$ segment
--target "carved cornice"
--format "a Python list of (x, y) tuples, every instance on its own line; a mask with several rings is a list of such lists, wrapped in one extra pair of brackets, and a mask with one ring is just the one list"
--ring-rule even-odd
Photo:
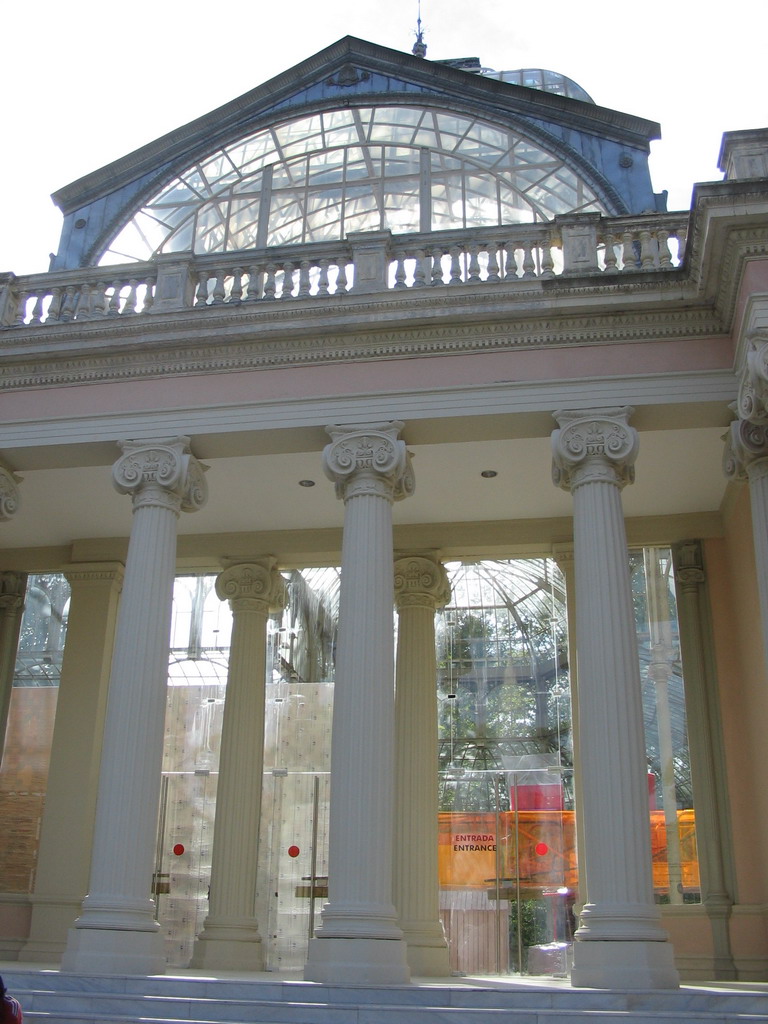
[(428, 607), (434, 610), (444, 606), (450, 601), (451, 589), (446, 570), (442, 564), (422, 556), (411, 556), (398, 559), (394, 567), (394, 590), (396, 607), (401, 608), (409, 606)]
[(287, 590), (284, 578), (275, 567), (275, 559), (267, 559), (261, 561), (235, 564), (224, 570), (216, 579), (216, 592), (220, 600), (229, 600), (233, 613), (248, 610), (254, 610), (266, 614), (282, 610), (287, 602)]
[(553, 461), (552, 472), (555, 485), (571, 491), (586, 483), (607, 482), (621, 488), (634, 481), (634, 464), (639, 447), (637, 431), (627, 424), (633, 409), (625, 407), (603, 410), (561, 411), (554, 414), (559, 427), (552, 435)]
[(20, 492), (17, 485), (22, 479), (4, 466), (0, 465), (0, 521), (10, 521), (18, 514), (21, 502)]
[(358, 496), (375, 496), (391, 501), (400, 500), (413, 493), (415, 483), (410, 457), (404, 441), (397, 439), (403, 425), (398, 420), (385, 423), (330, 426), (326, 428), (332, 440), (323, 451), (323, 467), (326, 474), (334, 483), (337, 497), (345, 501)]
[[(537, 282), (530, 296), (524, 289), (503, 294), (479, 284), (471, 298), (425, 289), (403, 299), (384, 295), (378, 300), (309, 300), (288, 310), (247, 306), (227, 306), (146, 317), (140, 315), (118, 323), (88, 322), (2, 332), (0, 389), (10, 390), (262, 368), (325, 363), (564, 346), (632, 343), (720, 335), (723, 327), (707, 308), (632, 309), (611, 303), (609, 288), (578, 285), (564, 284), (564, 302), (600, 293), (599, 308), (592, 314), (552, 314), (559, 296), (556, 290), (544, 296)], [(647, 291), (652, 299), (667, 287), (676, 303), (680, 297), (680, 282), (673, 288), (662, 274), (658, 282), (631, 281), (632, 298)], [(541, 316), (531, 311), (531, 304), (542, 304)], [(528, 307), (522, 316), (520, 301)], [(417, 323), (428, 315), (430, 323)]]
[(178, 437), (153, 441), (126, 441), (119, 443), (124, 455), (113, 466), (113, 483), (118, 492), (132, 495), (134, 508), (154, 506), (176, 511), (194, 512), (203, 507), (207, 498), (207, 487), (204, 477), (204, 468), (192, 455), (189, 446), (189, 438)]

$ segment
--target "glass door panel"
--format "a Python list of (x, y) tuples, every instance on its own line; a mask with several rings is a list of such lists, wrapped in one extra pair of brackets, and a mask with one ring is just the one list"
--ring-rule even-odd
[(526, 767), (506, 771), (480, 770), (441, 778), (445, 806), (445, 791), (451, 791), (456, 809), (439, 813), (439, 873), (441, 892), (441, 916), (449, 942), (451, 969), (466, 974), (499, 974), (516, 973), (547, 976), (568, 975), (575, 927), (573, 910), (577, 889), (574, 813), (565, 809), (566, 794), (572, 787), (571, 771), (553, 767), (533, 769)]

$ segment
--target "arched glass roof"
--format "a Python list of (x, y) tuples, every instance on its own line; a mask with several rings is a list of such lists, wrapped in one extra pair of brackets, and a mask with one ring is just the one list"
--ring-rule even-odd
[(336, 240), (356, 231), (390, 230), (399, 233), (548, 220), (565, 212), (610, 212), (592, 187), (559, 156), (514, 129), (454, 111), (405, 105), (349, 107), (316, 113), (259, 130), (193, 164), (158, 191), (119, 232), (100, 258), (101, 264), (146, 259), (159, 252), (224, 252), (278, 245)]

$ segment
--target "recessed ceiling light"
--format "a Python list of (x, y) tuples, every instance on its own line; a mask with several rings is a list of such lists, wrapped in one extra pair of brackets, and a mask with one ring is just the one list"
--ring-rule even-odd
[(498, 475), (497, 471), (489, 469), (481, 471), (480, 475), (484, 478), (493, 478)]
[(303, 479), (299, 481), (299, 485), (307, 488), (315, 486), (315, 481), (310, 479)]

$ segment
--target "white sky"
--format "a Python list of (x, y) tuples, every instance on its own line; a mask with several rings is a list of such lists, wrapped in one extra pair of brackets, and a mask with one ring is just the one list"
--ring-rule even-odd
[[(0, 93), (3, 99), (2, 156), (0, 163), (0, 270), (21, 274), (48, 270), (48, 254), (57, 248), (62, 217), (48, 196), (55, 190), (244, 93), (348, 34), (408, 52), (414, 43), (417, 0), (292, 0), (279, 4), (263, 1), (212, 3), (208, 0), (38, 0), (3, 6)], [(663, 139), (653, 144), (651, 163), (655, 191), (669, 189), (669, 210), (688, 209), (694, 181), (721, 180), (716, 161), (723, 131), (768, 126), (768, 90), (765, 83), (767, 10), (765, 0), (732, 0), (724, 5), (707, 0), (645, 0), (641, 3), (601, 0), (537, 0), (526, 4), (503, 0), (421, 0), (429, 59), (477, 56), (483, 65), (499, 70), (539, 66), (565, 74), (583, 86), (598, 104), (661, 122)]]

